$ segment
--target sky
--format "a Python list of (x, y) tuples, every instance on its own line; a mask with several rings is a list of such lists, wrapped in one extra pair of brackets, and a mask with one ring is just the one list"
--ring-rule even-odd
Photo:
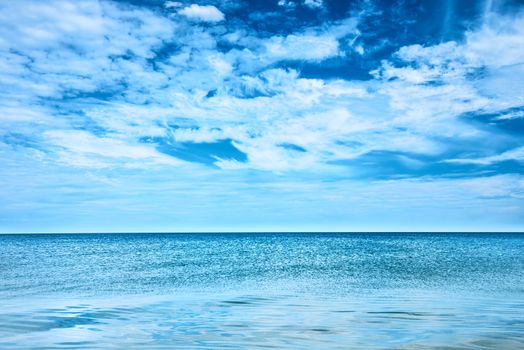
[(0, 232), (296, 231), (524, 231), (524, 2), (513, 0), (451, 0), (435, 1), (223, 0), (219, 1), (107, 0), (0, 1)]

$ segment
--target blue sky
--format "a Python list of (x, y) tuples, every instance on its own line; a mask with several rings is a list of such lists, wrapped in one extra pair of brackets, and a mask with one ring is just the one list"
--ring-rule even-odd
[(1, 1), (0, 5), (0, 232), (168, 231), (368, 231), (524, 230), (524, 5), (516, 1), (421, 1), (235, 0), (188, 2), (151, 0), (107, 1)]

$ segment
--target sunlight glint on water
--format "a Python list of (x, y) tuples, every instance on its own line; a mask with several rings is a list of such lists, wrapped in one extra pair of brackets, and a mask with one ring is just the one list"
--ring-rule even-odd
[(50, 348), (250, 348), (275, 347), (279, 348), (376, 349), (524, 349), (524, 235), (516, 234), (168, 234), (114, 234), (110, 235), (72, 235), (0, 236), (0, 349)]

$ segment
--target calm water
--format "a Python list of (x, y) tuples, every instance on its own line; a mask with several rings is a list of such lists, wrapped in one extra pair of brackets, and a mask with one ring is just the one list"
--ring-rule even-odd
[(88, 235), (0, 235), (0, 349), (57, 348), (113, 349), (144, 348), (223, 349), (274, 348), (315, 349), (524, 349), (524, 234), (108, 234)]

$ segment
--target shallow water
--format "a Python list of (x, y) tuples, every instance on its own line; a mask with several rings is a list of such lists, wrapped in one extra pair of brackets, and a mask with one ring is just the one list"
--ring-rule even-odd
[(180, 234), (0, 235), (0, 349), (52, 348), (242, 348), (387, 349), (524, 349), (524, 234), (327, 234)]

